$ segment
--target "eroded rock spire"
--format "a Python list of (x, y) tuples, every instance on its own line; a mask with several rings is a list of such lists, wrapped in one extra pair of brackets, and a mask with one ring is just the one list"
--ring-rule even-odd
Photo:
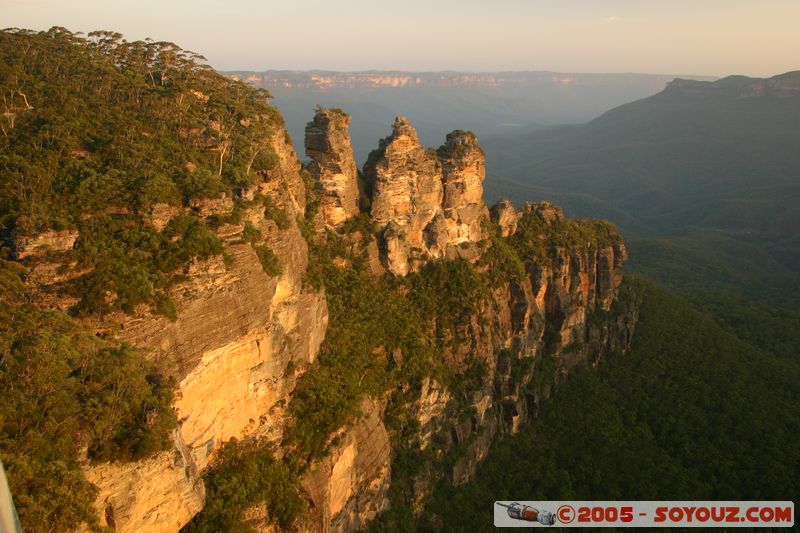
[(370, 154), (363, 171), (370, 200), (370, 213), (379, 231), (383, 247), (383, 258), (387, 268), (395, 274), (404, 275), (419, 268), (426, 260), (444, 257), (464, 257), (470, 259), (477, 257), (476, 243), (481, 239), (481, 217), (488, 214), (482, 199), (485, 173), (484, 155), (474, 134), (457, 130), (449, 134), (445, 144), (436, 151), (423, 148), (413, 127), (405, 117), (396, 117), (391, 135), (380, 142), (379, 147)]
[(324, 223), (327, 227), (336, 227), (359, 213), (358, 200), (357, 171), (349, 132), (350, 116), (341, 110), (323, 108), (319, 107), (312, 121), (307, 124), (305, 131), (305, 145), (306, 155), (312, 160), (308, 170), (319, 183), (322, 191), (320, 207)]

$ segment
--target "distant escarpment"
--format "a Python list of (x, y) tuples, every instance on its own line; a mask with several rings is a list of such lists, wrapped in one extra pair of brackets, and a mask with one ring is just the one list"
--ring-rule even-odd
[[(2, 262), (3, 386), (0, 449), (26, 530), (93, 530), (109, 525), (119, 531), (214, 531), (245, 530), (356, 531), (377, 520), (389, 527), (412, 521), (436, 482), (467, 482), (499, 433), (515, 433), (578, 365), (596, 365), (606, 354), (628, 350), (638, 315), (636, 298), (621, 281), (626, 249), (614, 226), (600, 221), (566, 219), (559, 207), (544, 201), (517, 208), (503, 200), (489, 210), (483, 202), (484, 154), (474, 134), (456, 130), (434, 151), (421, 146), (412, 124), (399, 117), (359, 172), (354, 161), (345, 111), (320, 108), (305, 130), (306, 164), (299, 162), (279, 115), (256, 90), (209, 72), (192, 56), (167, 44), (128, 43), (105, 31), (84, 40), (58, 28), (40, 34), (2, 33), (2, 48), (22, 96), (9, 99), (15, 119), (1, 139), (5, 169), (27, 194), (3, 186), (5, 258)], [(40, 481), (58, 478), (68, 485), (71, 498)], [(142, 66), (133, 61), (146, 49), (156, 54)], [(34, 61), (25, 48), (53, 61)], [(64, 134), (55, 143), (52, 127)]]

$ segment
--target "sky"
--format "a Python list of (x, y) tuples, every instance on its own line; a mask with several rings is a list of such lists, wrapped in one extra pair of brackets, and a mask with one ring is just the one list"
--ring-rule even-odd
[(211, 66), (219, 70), (316, 69), (338, 70), (483, 71), (524, 70), (548, 70), (561, 72), (628, 72), (722, 76), (732, 74), (767, 76), (800, 69), (800, 0), (289, 0), (0, 0), (0, 26), (43, 30), (55, 25), (82, 32), (98, 29), (118, 31), (130, 40), (149, 38), (170, 41), (207, 57)]

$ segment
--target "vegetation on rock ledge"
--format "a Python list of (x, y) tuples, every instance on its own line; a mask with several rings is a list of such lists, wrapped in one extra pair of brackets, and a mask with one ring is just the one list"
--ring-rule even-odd
[(215, 465), (205, 478), (206, 499), (203, 511), (181, 530), (185, 533), (254, 532), (253, 524), (258, 518), (248, 519), (247, 514), (263, 517), (263, 521), (288, 529), (303, 508), (304, 503), (299, 491), (298, 479), (284, 464), (273, 457), (271, 450), (265, 443), (252, 439), (240, 441), (233, 438), (220, 449), (216, 457)]
[(97, 525), (93, 507), (96, 490), (86, 479), (80, 466), (82, 453), (92, 460), (126, 461), (140, 459), (171, 445), (169, 434), (176, 424), (172, 403), (174, 383), (165, 379), (143, 359), (141, 354), (128, 346), (96, 337), (62, 313), (41, 311), (31, 304), (19, 303), (22, 299), (24, 269), (17, 263), (0, 260), (0, 389), (4, 390), (0, 407), (0, 456), (7, 469), (18, 512), (27, 532), (74, 530), (81, 522)]

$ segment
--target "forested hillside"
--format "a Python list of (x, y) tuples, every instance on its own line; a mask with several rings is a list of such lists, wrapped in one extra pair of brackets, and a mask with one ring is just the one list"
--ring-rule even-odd
[[(268, 168), (276, 156), (263, 141), (265, 130), (283, 130), (281, 117), (267, 104), (265, 93), (219, 76), (205, 65), (201, 57), (171, 43), (147, 41), (127, 42), (113, 32), (94, 32), (85, 38), (58, 27), (45, 32), (0, 31), (0, 214), (2, 218), (0, 254), (0, 390), (0, 454), (8, 472), (19, 515), (27, 531), (67, 531), (81, 523), (97, 525), (93, 504), (98, 490), (85, 479), (82, 461), (130, 461), (145, 458), (172, 445), (169, 435), (177, 423), (172, 406), (175, 383), (137, 349), (115, 339), (113, 330), (97, 336), (80, 321), (116, 311), (131, 312), (140, 304), (174, 319), (175, 306), (164, 290), (180, 279), (190, 260), (222, 254), (222, 243), (206, 221), (189, 213), (177, 216), (159, 233), (152, 225), (153, 206), (182, 206), (244, 186), (256, 178), (255, 168)], [(28, 251), (13, 246), (44, 230), (80, 235), (64, 261), (83, 273), (58, 285), (58, 294), (74, 299), (70, 310), (51, 309), (32, 300), (23, 283), (30, 273), (14, 259)], [(257, 117), (244, 125), (242, 117)], [(41, 258), (32, 250), (33, 264)]]
[(534, 195), (560, 201), (569, 213), (605, 217), (625, 228), (631, 256), (630, 268), (672, 288), (674, 293), (645, 280), (633, 281), (643, 295), (642, 312), (630, 355), (609, 358), (597, 373), (581, 372), (568, 381), (542, 411), (536, 423), (498, 445), (477, 476), (477, 481), (456, 490), (442, 486), (425, 514), (425, 527), (438, 530), (443, 523), (468, 528), (491, 521), (492, 509), (476, 509), (472, 501), (512, 499), (786, 499), (800, 490), (800, 449), (792, 436), (800, 424), (800, 315), (797, 311), (800, 282), (797, 241), (800, 158), (798, 72), (761, 80), (734, 76), (712, 83), (677, 81), (659, 95), (620, 107), (584, 125), (561, 127), (516, 138), (489, 139), (489, 166), (501, 177), (487, 184), (487, 190), (519, 199)]
[[(409, 120), (399, 117), (360, 173), (354, 165), (346, 111), (319, 108), (306, 131), (307, 165), (299, 162), (283, 121), (266, 92), (214, 73), (200, 56), (167, 42), (129, 41), (105, 30), (82, 36), (57, 27), (45, 32), (0, 31), (0, 450), (25, 531), (76, 530), (247, 531), (271, 528), (323, 530), (475, 529), (488, 521), (489, 503), (501, 497), (666, 498), (784, 498), (798, 492), (799, 371), (797, 353), (800, 314), (770, 304), (792, 302), (791, 208), (773, 225), (757, 212), (732, 229), (710, 217), (684, 216), (710, 234), (694, 249), (694, 240), (641, 241), (633, 248), (638, 267), (690, 293), (692, 305), (651, 283), (623, 279), (626, 245), (612, 223), (570, 219), (550, 202), (530, 203), (518, 211), (506, 201), (489, 208), (483, 201), (484, 152), (473, 132), (452, 131), (438, 150), (424, 148)], [(739, 190), (714, 179), (696, 194), (698, 203), (714, 184), (759, 201), (764, 181), (741, 173)], [(773, 192), (784, 202), (794, 194), (793, 158), (787, 158)], [(627, 216), (640, 228), (650, 227), (666, 204), (658, 201), (646, 217), (632, 210)], [(595, 183), (583, 189), (599, 205), (611, 205)], [(660, 199), (681, 197), (688, 182), (682, 181)], [(615, 197), (630, 192), (630, 184), (615, 183)], [(636, 133), (659, 131), (646, 121)]]
[(785, 500), (800, 491), (800, 445), (795, 437), (800, 428), (800, 363), (794, 354), (782, 353), (781, 348), (762, 344), (758, 335), (744, 342), (695, 309), (684, 300), (651, 283), (628, 279), (644, 296), (641, 313), (631, 353), (609, 357), (597, 371), (581, 370), (562, 386), (550, 402), (545, 404), (536, 422), (498, 444), (478, 472), (475, 481), (455, 489), (442, 484), (423, 515), (424, 529), (491, 531), (493, 500), (543, 500), (566, 499), (589, 500), (666, 500), (677, 499), (720, 500)]
[(531, 196), (549, 198), (562, 204), (570, 214), (608, 218), (625, 230), (632, 256), (631, 268), (681, 291), (731, 291), (762, 303), (796, 307), (800, 282), (800, 244), (798, 240), (800, 184), (797, 180), (800, 170), (800, 73), (792, 72), (766, 79), (732, 76), (713, 83), (677, 80), (660, 94), (616, 108), (584, 125), (548, 129), (520, 136), (487, 139), (488, 165), (497, 179), (486, 183), (489, 194), (506, 195), (519, 201)]
[(126, 41), (113, 32), (93, 32), (86, 37), (55, 27), (47, 32), (8, 30), (0, 33), (2, 114), (0, 207), (2, 248), (0, 266), (0, 452), (24, 529), (31, 532), (116, 529), (120, 531), (249, 531), (275, 527), (315, 531), (363, 529), (384, 510), (425, 499), (438, 479), (470, 479), (497, 436), (528, 423), (530, 402), (548, 397), (553, 382), (568, 368), (595, 363), (611, 350), (627, 351), (637, 320), (637, 302), (619, 291), (627, 249), (615, 226), (600, 220), (570, 220), (551, 202), (531, 203), (521, 210), (502, 202), (490, 210), (482, 200), (486, 157), (474, 133), (454, 129), (437, 150), (424, 147), (409, 120), (399, 116), (360, 174), (354, 165), (346, 111), (318, 108), (303, 142), (312, 161), (302, 165), (266, 92), (215, 74), (199, 56), (166, 42)]

